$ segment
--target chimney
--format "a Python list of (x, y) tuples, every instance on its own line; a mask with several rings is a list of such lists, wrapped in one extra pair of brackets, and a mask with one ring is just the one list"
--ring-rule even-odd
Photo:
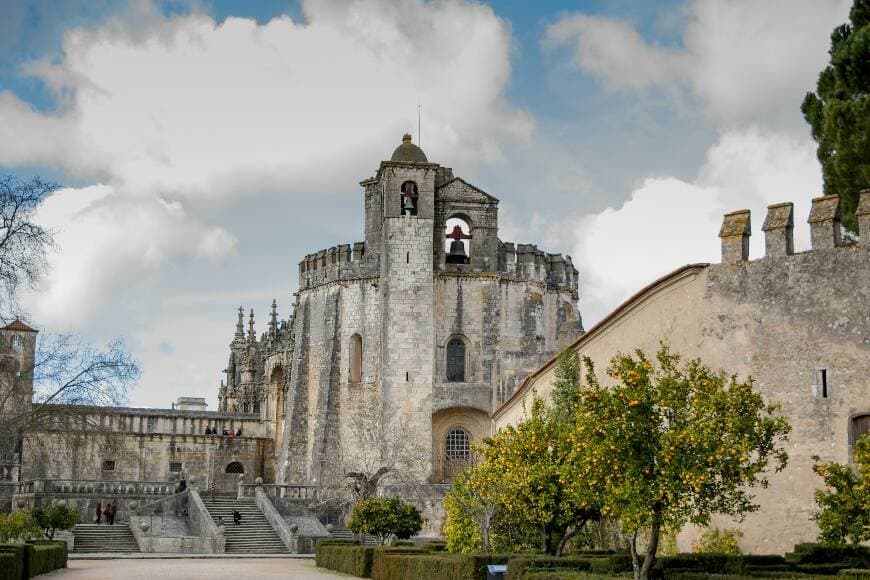
[(860, 192), (859, 202), (856, 211), (856, 215), (858, 223), (859, 244), (863, 246), (870, 246), (870, 189), (865, 189)]
[(768, 206), (768, 212), (762, 228), (765, 233), (766, 256), (787, 256), (793, 254), (793, 203), (781, 203)]
[(828, 249), (839, 246), (841, 238), (840, 220), (839, 197), (835, 195), (830, 195), (822, 197), (813, 198), (808, 222), (811, 228), (811, 241), (813, 250)]
[(749, 237), (751, 233), (749, 210), (739, 210), (724, 215), (719, 235), (721, 242), (722, 264), (729, 264), (747, 261), (749, 253)]

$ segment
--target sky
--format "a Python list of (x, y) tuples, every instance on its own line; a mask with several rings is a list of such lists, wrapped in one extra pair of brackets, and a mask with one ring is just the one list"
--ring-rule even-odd
[(129, 398), (133, 406), (166, 407), (179, 396), (205, 396), (213, 410), (239, 305), (255, 311), (258, 332), (265, 330), (270, 301), (275, 297), (281, 318), (291, 315), (299, 259), (310, 252), (363, 238), (362, 180), (373, 174), (408, 130), (430, 158), (500, 199), (500, 238), (572, 256), (581, 273), (580, 311), (587, 329), (646, 283), (688, 262), (718, 262), (721, 215), (745, 207), (753, 210), (752, 258), (763, 256), (762, 222), (767, 204), (794, 201), (796, 251), (809, 248), (809, 199), (821, 194), (821, 169), (799, 104), (827, 62), (830, 32), (848, 19), (849, 0), (524, 1), (318, 0), (0, 0), (0, 173), (48, 178), (63, 186), (39, 207), (36, 219), (54, 232), (58, 246), (38, 287), (21, 297), (28, 321), (45, 332), (76, 332), (98, 346), (120, 336), (140, 363), (143, 376)]

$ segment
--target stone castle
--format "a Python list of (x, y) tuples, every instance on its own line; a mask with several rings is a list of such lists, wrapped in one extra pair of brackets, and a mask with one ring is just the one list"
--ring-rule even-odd
[[(204, 399), (182, 398), (170, 409), (56, 406), (53, 423), (17, 435), (12, 445), (0, 447), (0, 509), (21, 509), (63, 499), (87, 514), (106, 496), (119, 499), (120, 519), (149, 516), (145, 507), (168, 501), (181, 478), (193, 486), (179, 525), (191, 536), (172, 540), (177, 546), (196, 545), (203, 551), (223, 551), (221, 540), (195, 488), (256, 500), (290, 550), (298, 549), (298, 534), (312, 539), (328, 533), (302, 506), (286, 502), (313, 499), (360, 464), (359, 455), (375, 456), (373, 469), (398, 451), (378, 446), (397, 442), (416, 459), (401, 464), (420, 490), (428, 535), (440, 534), (439, 497), (454, 472), (466, 464), (472, 444), (500, 428), (522, 421), (530, 394), (549, 398), (554, 378), (554, 355), (569, 346), (604, 368), (613, 354), (640, 348), (651, 354), (665, 338), (676, 352), (741, 376), (751, 375), (767, 401), (778, 403), (793, 427), (788, 449), (790, 463), (756, 498), (762, 507), (743, 523), (715, 521), (721, 527), (740, 527), (743, 551), (774, 554), (815, 538), (813, 491), (821, 481), (812, 471), (813, 456), (848, 464), (854, 441), (870, 428), (870, 190), (863, 192), (857, 212), (861, 237), (857, 242), (841, 237), (837, 197), (815, 198), (810, 216), (812, 251), (794, 253), (792, 238), (794, 219), (791, 203), (770, 206), (763, 227), (767, 256), (748, 261), (749, 211), (726, 214), (721, 230), (722, 264), (689, 264), (646, 286), (584, 334), (578, 310), (578, 274), (569, 257), (541, 252), (534, 245), (506, 243), (498, 238), (498, 200), (429, 160), (407, 135), (389, 160), (381, 163), (375, 175), (364, 181), (365, 240), (309, 254), (299, 263), (299, 287), (291, 318), (280, 321), (274, 301), (265, 333), (256, 335), (253, 312), (239, 311), (217, 411), (207, 411)], [(30, 405), (36, 331), (18, 320), (0, 330), (0, 363), (17, 405)], [(685, 529), (678, 540), (686, 550), (696, 530)], [(167, 540), (140, 537), (142, 547)], [(241, 438), (220, 435), (228, 430), (244, 432)]]
[(583, 332), (577, 308), (579, 275), (568, 256), (545, 253), (533, 245), (505, 242), (498, 238), (498, 199), (453, 174), (452, 169), (431, 162), (407, 134), (388, 161), (382, 161), (374, 177), (362, 181), (365, 222), (365, 241), (337, 246), (307, 255), (299, 264), (299, 288), (292, 318), (279, 324), (274, 301), (267, 332), (257, 338), (251, 311), (247, 335), (244, 331), (244, 311), (240, 308), (225, 378), (219, 393), (220, 411), (260, 413), (274, 437), (277, 460), (275, 474), (280, 483), (311, 483), (324, 480), (324, 468), (357, 439), (346, 427), (356, 414), (370, 414), (373, 408), (391, 407), (391, 417), (400, 417), (425, 458), (421, 479), (435, 483), (448, 479), (452, 461), (468, 459), (469, 445), (490, 433), (490, 414), (529, 374)]

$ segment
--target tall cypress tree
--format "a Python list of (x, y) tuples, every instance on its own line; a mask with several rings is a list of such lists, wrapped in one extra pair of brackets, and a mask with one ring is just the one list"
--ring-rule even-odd
[[(815, 93), (808, 92), (800, 108), (812, 129), (812, 136), (819, 144), (817, 154), (823, 168), (825, 194), (838, 194), (841, 199), (842, 221), (849, 230), (858, 231), (855, 213), (860, 190), (870, 187), (870, 0), (855, 0), (850, 12), (850, 22), (837, 27), (831, 35), (830, 63), (820, 74)], [(859, 232), (869, 236), (870, 232)]]

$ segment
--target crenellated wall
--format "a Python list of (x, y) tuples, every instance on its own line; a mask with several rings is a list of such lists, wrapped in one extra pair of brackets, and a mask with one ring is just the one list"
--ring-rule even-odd
[[(758, 553), (783, 553), (797, 543), (815, 540), (817, 529), (811, 518), (814, 510), (813, 492), (822, 480), (812, 472), (813, 456), (844, 463), (850, 461), (850, 447), (854, 441), (853, 418), (870, 412), (870, 235), (864, 234), (858, 244), (845, 244), (841, 238), (837, 197), (815, 198), (809, 220), (812, 227), (812, 251), (794, 253), (791, 238), (793, 225), (792, 204), (771, 205), (763, 227), (768, 255), (758, 260), (748, 260), (748, 238), (752, 233), (750, 212), (743, 210), (725, 215), (721, 231), (722, 263), (687, 265), (643, 288), (575, 342), (573, 346), (582, 356), (589, 356), (602, 372), (614, 354), (640, 348), (652, 356), (663, 339), (686, 358), (698, 357), (709, 366), (752, 378), (767, 401), (780, 404), (793, 429), (787, 448), (790, 458), (787, 470), (772, 476), (770, 489), (758, 489), (756, 499), (762, 508), (741, 523), (720, 519), (712, 523), (721, 527), (738, 527), (744, 534), (741, 545), (744, 551)], [(520, 389), (493, 414), (495, 429), (523, 420), (523, 404), (535, 392), (546, 400), (551, 396), (555, 366), (552, 360), (527, 379)], [(859, 225), (870, 232), (870, 191), (861, 198)], [(697, 530), (687, 529), (679, 536), (680, 548), (688, 549)]]

